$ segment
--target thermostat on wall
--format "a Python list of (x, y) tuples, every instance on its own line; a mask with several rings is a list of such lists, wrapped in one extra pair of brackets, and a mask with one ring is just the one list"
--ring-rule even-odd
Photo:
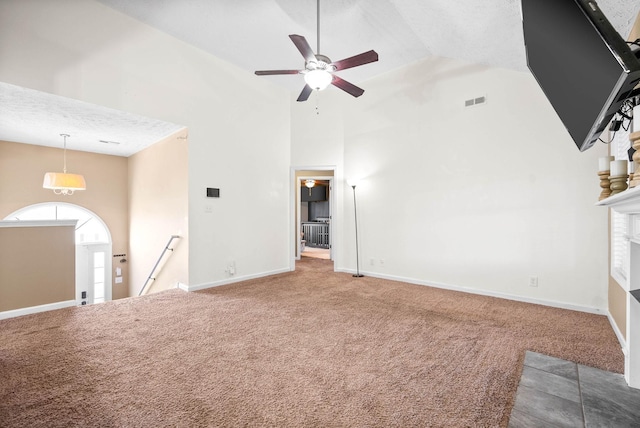
[(207, 188), (207, 197), (211, 197), (218, 198), (220, 197), (220, 189), (218, 188)]

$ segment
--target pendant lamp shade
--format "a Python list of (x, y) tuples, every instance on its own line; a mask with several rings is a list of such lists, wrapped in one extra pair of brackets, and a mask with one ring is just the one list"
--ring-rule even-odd
[(63, 159), (64, 157), (63, 172), (61, 173), (51, 172), (47, 172), (44, 177), (43, 184), (43, 188), (53, 190), (55, 194), (72, 195), (74, 191), (86, 189), (86, 183), (83, 175), (67, 173), (66, 164), (66, 138), (70, 136), (67, 134), (60, 134), (64, 139), (64, 152)]
[(84, 177), (78, 174), (63, 173), (47, 172), (44, 177), (43, 188), (48, 189), (59, 190), (64, 194), (70, 194), (61, 191), (65, 190), (72, 192), (76, 190), (86, 190), (86, 183)]

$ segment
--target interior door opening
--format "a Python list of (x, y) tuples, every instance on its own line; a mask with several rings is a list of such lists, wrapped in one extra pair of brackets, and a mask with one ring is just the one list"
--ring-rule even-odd
[(331, 213), (330, 194), (332, 190), (331, 182), (331, 178), (325, 179), (301, 178), (300, 226), (301, 232), (300, 257), (307, 257), (331, 260), (331, 236), (330, 232), (331, 218)]
[(334, 261), (334, 198), (334, 171), (327, 169), (303, 169), (295, 170), (293, 207), (295, 207), (294, 224), (294, 266), (296, 260), (311, 258), (330, 260)]

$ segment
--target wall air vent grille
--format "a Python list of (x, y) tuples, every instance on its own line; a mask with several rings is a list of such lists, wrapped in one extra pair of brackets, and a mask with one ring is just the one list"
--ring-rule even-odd
[(475, 106), (486, 103), (486, 96), (481, 96), (479, 97), (473, 98), (466, 100), (465, 101), (465, 107), (470, 107)]

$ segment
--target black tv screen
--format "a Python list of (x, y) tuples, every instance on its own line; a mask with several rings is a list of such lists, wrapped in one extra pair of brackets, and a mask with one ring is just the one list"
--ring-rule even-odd
[(595, 2), (591, 0), (521, 0), (522, 16), (527, 65), (581, 152), (594, 145), (616, 112), (640, 80), (640, 63), (625, 41), (612, 26)]

